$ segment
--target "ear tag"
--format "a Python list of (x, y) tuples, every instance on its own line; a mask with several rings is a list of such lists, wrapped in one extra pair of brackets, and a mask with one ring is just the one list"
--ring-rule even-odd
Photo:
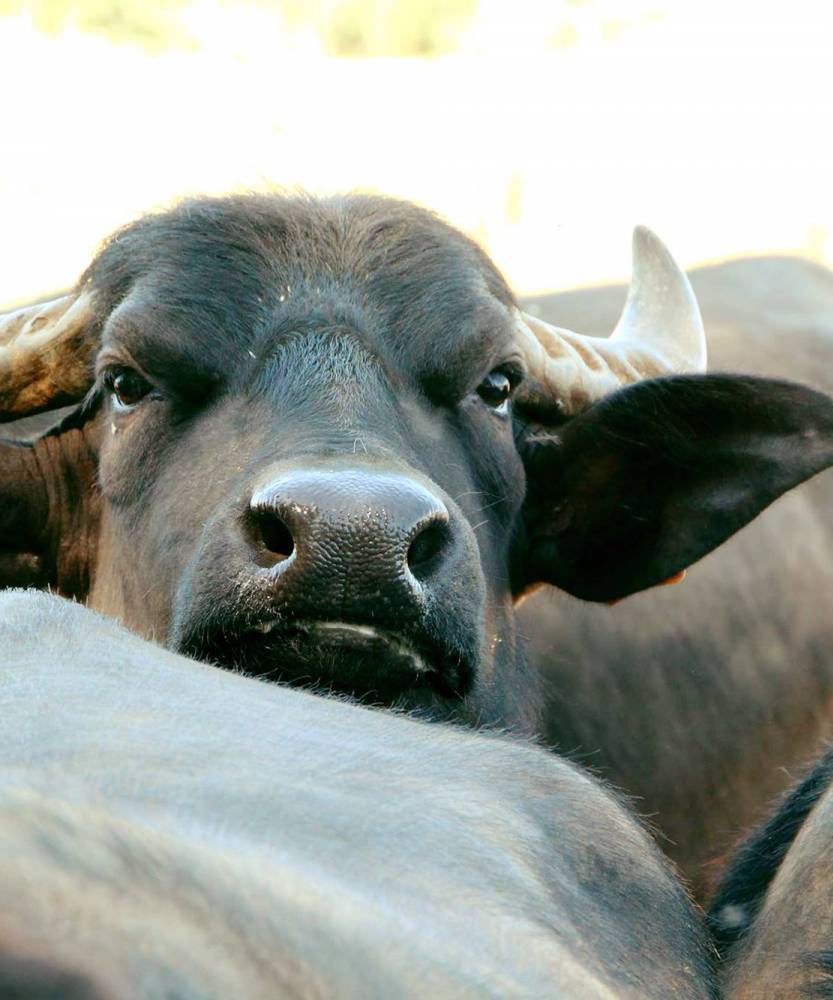
[[(687, 572), (686, 568), (677, 573), (658, 584), (657, 586), (666, 586), (679, 584), (685, 579)], [(612, 607), (621, 602), (625, 598), (620, 598), (605, 602), (608, 606)]]

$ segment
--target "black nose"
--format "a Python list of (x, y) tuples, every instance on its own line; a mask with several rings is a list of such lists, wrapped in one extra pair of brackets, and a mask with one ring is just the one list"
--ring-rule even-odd
[(254, 491), (250, 504), (250, 526), (259, 564), (271, 568), (284, 600), (301, 613), (302, 607), (313, 606), (315, 618), (354, 616), (360, 606), (365, 612), (360, 618), (386, 617), (384, 611), (395, 608), (398, 617), (409, 610), (417, 612), (433, 582), (440, 575), (453, 543), (448, 511), (442, 501), (416, 480), (400, 474), (371, 470), (312, 469), (288, 472)]

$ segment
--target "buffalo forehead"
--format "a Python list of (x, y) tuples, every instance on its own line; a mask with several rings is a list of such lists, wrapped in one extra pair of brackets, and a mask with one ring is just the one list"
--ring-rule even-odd
[(126, 345), (142, 364), (169, 369), (173, 353), (207, 378), (218, 379), (248, 357), (303, 328), (335, 326), (349, 328), (389, 364), (409, 372), (417, 370), (438, 382), (445, 393), (457, 390), (456, 383), (500, 358), (511, 336), (510, 293), (489, 260), (463, 236), (420, 209), (378, 198), (327, 202), (276, 199), (208, 200), (189, 213), (182, 209), (135, 223), (104, 249), (87, 274), (105, 308), (122, 304), (105, 329), (105, 344)]

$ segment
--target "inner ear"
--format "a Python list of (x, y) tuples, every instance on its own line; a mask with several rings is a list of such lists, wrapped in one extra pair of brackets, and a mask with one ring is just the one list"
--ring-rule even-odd
[(99, 497), (97, 487), (99, 418), (80, 405), (60, 415), (37, 417), (37, 423), (47, 428), (34, 435), (35, 426), (28, 420), (5, 426), (0, 437), (0, 587), (49, 587), (65, 596), (82, 600), (86, 598), (91, 581), (99, 524)]
[(783, 493), (833, 463), (833, 401), (821, 393), (794, 383), (729, 375), (675, 376), (638, 383), (613, 394), (555, 431), (527, 435), (523, 447), (528, 483), (521, 542), (513, 556), (513, 584), (517, 594), (537, 583), (547, 582), (589, 601), (612, 601), (664, 582), (721, 544)]

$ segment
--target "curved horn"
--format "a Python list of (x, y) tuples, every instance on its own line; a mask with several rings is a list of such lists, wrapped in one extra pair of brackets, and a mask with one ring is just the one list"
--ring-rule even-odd
[(22, 308), (0, 317), (0, 423), (15, 420), (24, 416), (76, 402), (82, 398), (92, 383), (90, 363), (96, 345), (94, 335), (94, 314), (89, 293), (67, 295), (48, 302)]
[(675, 373), (703, 372), (706, 367), (706, 341), (701, 315), (690, 283), (665, 246), (648, 228), (640, 226), (633, 233), (633, 273), (625, 308), (610, 338), (589, 337), (556, 327), (523, 312), (518, 315), (518, 330), (530, 377), (520, 388), (521, 401), (547, 409), (556, 408), (562, 416), (570, 416), (585, 409), (598, 399), (624, 385), (646, 378)]

